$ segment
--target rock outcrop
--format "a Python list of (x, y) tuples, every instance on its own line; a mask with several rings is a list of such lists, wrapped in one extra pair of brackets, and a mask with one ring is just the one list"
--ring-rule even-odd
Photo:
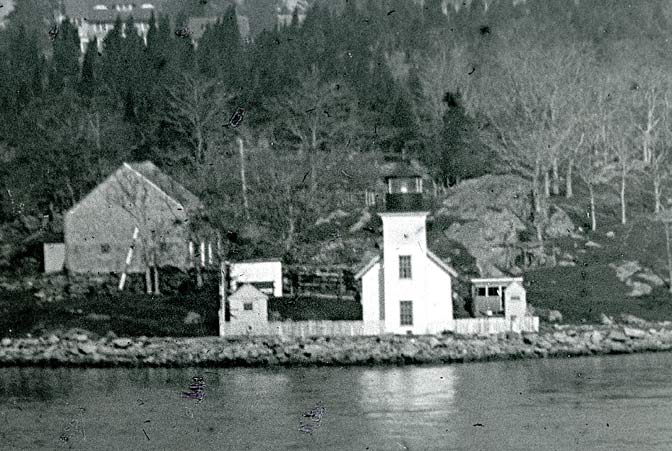
[(512, 175), (490, 175), (465, 181), (453, 188), (436, 213), (436, 217), (454, 218), (453, 222), (443, 232), (446, 237), (462, 244), (477, 261), (478, 265), (486, 272), (493, 275), (497, 272), (495, 268), (505, 268), (512, 264), (508, 250), (511, 244), (518, 242), (519, 233), (527, 229), (525, 222), (530, 213), (529, 195), (530, 191), (529, 183), (522, 178)]
[(631, 289), (627, 296), (633, 297), (637, 297), (650, 294), (653, 290), (653, 286), (663, 286), (665, 283), (661, 277), (657, 275), (649, 268), (644, 268), (636, 261), (624, 261), (618, 264), (612, 263), (608, 266), (615, 270), (618, 279)]

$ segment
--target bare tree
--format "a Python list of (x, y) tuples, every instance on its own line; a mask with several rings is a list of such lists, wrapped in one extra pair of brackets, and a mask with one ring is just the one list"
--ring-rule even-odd
[(240, 173), (242, 189), (242, 194), (244, 206), (245, 216), (248, 221), (250, 220), (250, 210), (248, 198), (247, 193), (247, 185), (245, 169), (245, 155), (243, 139), (241, 137), (237, 137), (237, 142), (239, 147), (240, 165)]
[(207, 144), (213, 140), (213, 136), (220, 135), (227, 120), (227, 103), (232, 97), (225, 92), (220, 82), (214, 80), (206, 81), (184, 73), (182, 77), (182, 83), (176, 88), (166, 88), (168, 110), (164, 120), (171, 125), (186, 138), (193, 148), (192, 159), (196, 165), (204, 161)]
[(586, 56), (583, 48), (579, 46), (559, 46), (542, 51), (537, 47), (521, 42), (513, 46), (498, 61), (497, 72), (483, 79), (481, 108), (494, 132), (485, 133), (484, 138), (510, 167), (531, 181), (534, 201), (535, 223), (538, 241), (543, 242), (544, 225), (547, 219), (547, 199), (550, 194), (549, 171), (553, 168), (553, 176), (558, 175), (559, 159), (564, 157), (566, 150), (576, 147), (577, 134), (585, 108), (579, 97), (585, 75)]
[[(108, 201), (124, 210), (133, 220), (139, 232), (138, 238), (142, 250), (140, 257), (145, 270), (147, 293), (159, 292), (159, 279), (158, 268), (164, 255), (163, 247), (167, 242), (166, 238), (170, 235), (175, 226), (176, 222), (182, 220), (175, 211), (175, 206), (166, 198), (162, 201), (161, 205), (157, 205), (157, 196), (152, 194), (153, 188), (140, 177), (134, 174), (130, 170), (123, 168), (114, 174), (110, 190), (107, 196)], [(157, 206), (159, 210), (157, 214)]]
[(353, 130), (360, 130), (354, 100), (343, 83), (335, 82), (328, 84), (323, 83), (316, 68), (311, 71), (303, 80), (299, 88), (290, 95), (279, 98), (273, 104), (272, 109), (279, 120), (279, 131), (288, 134), (298, 143), (297, 149), (300, 156), (308, 159), (311, 192), (315, 192), (318, 183), (317, 166), (318, 152), (324, 147), (333, 147), (336, 141), (344, 142), (353, 135)]
[(672, 232), (670, 230), (672, 222), (672, 211), (671, 211), (662, 207), (656, 215), (656, 220), (660, 221), (663, 225), (665, 234), (668, 277), (669, 282), (668, 285), (670, 294), (672, 292), (672, 240), (671, 236)]
[(619, 174), (619, 168), (617, 164), (609, 153), (603, 140), (602, 135), (589, 135), (583, 152), (579, 154), (576, 163), (576, 172), (582, 181), (587, 185), (589, 190), (591, 230), (595, 231), (597, 226), (596, 215), (596, 208), (595, 189), (597, 186), (609, 183)]

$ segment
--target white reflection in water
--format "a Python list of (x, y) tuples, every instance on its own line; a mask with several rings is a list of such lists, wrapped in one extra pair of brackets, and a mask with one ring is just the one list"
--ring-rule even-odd
[(362, 410), (367, 417), (376, 417), (394, 415), (399, 412), (418, 413), (441, 416), (455, 411), (455, 385), (457, 374), (454, 367), (445, 366), (441, 367), (401, 368), (363, 370), (359, 378), (359, 383), (361, 387), (361, 395), (358, 399)]

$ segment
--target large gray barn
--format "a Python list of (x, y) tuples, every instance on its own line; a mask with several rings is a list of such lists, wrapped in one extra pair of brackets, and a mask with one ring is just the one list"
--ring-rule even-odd
[[(116, 171), (67, 212), (64, 219), (65, 267), (72, 272), (118, 273), (123, 271), (128, 252), (133, 241), (134, 229), (138, 228), (138, 235), (128, 272), (144, 272), (148, 266), (173, 266), (185, 270), (193, 264), (190, 248), (197, 252), (202, 247), (198, 241), (193, 246), (194, 235), (190, 233), (190, 219), (196, 218), (203, 208), (201, 201), (181, 185), (159, 170), (153, 163), (148, 161), (140, 163), (125, 163)], [(212, 255), (211, 245), (204, 243), (203, 247), (208, 246)]]

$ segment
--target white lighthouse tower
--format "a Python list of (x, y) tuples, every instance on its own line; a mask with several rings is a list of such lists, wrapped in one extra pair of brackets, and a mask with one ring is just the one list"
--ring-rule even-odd
[(422, 178), (420, 174), (406, 167), (387, 177), (386, 209), (380, 214), (383, 224), (383, 255), (375, 258), (356, 275), (362, 282), (362, 305), (364, 323), (379, 320), (384, 326), (384, 332), (400, 334), (422, 334), (434, 333), (453, 329), (452, 292), (451, 277), (456, 277), (457, 273), (427, 248), (426, 220), (429, 213), (425, 205), (422, 192)]

